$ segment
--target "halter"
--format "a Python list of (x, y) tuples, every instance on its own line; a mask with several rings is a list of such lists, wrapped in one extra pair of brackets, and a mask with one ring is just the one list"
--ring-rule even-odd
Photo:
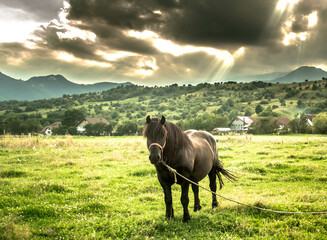
[(166, 145), (167, 133), (167, 131), (165, 127), (164, 126), (165, 134), (165, 140), (163, 145), (162, 146), (158, 143), (151, 143), (148, 148), (149, 152), (151, 150), (149, 149), (153, 146), (156, 146), (160, 148), (162, 154), (161, 155), (162, 160), (163, 158), (163, 151)]
[(162, 146), (158, 143), (154, 143), (150, 144), (150, 147), (149, 145), (148, 149), (150, 152), (150, 148), (153, 146), (158, 146), (161, 150), (162, 152), (166, 144), (166, 140), (163, 146)]

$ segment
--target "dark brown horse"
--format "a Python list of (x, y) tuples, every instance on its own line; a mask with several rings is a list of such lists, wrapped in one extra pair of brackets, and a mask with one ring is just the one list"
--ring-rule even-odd
[[(172, 202), (171, 187), (175, 182), (174, 174), (170, 172), (163, 163), (163, 161), (174, 169), (179, 173), (197, 183), (208, 175), (210, 180), (210, 189), (215, 193), (217, 187), (216, 180), (216, 176), (218, 176), (220, 188), (224, 185), (221, 174), (231, 181), (235, 181), (236, 177), (223, 167), (218, 157), (216, 142), (210, 133), (203, 131), (189, 130), (184, 132), (175, 124), (167, 121), (163, 115), (161, 119), (146, 117), (146, 124), (143, 131), (143, 136), (147, 138), (147, 144), (150, 154), (149, 158), (151, 163), (155, 165), (157, 171), (158, 179), (163, 189), (164, 193), (166, 208), (166, 218), (169, 219), (174, 217), (173, 207)], [(181, 202), (184, 210), (183, 221), (186, 222), (190, 220), (188, 208), (189, 200), (188, 196), (189, 186), (189, 182), (180, 177), (177, 177), (177, 182), (181, 187), (182, 191), (181, 196)], [(192, 184), (192, 189), (194, 193), (194, 212), (201, 209), (200, 201), (198, 196), (199, 190), (198, 186)], [(216, 195), (212, 194), (212, 206), (213, 208), (218, 206)]]

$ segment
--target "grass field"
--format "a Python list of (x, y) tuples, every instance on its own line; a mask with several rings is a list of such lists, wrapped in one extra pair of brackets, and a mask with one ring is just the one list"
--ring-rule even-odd
[[(211, 210), (211, 194), (200, 188), (201, 211), (195, 213), (191, 212), (191, 222), (182, 223), (182, 207), (180, 203), (180, 187), (174, 184), (173, 191), (175, 219), (166, 221), (163, 193), (157, 180), (155, 170), (149, 161), (145, 141), (142, 137), (60, 137), (56, 138), (4, 136), (0, 142), (0, 239), (327, 239), (327, 215), (287, 215), (264, 212), (241, 206), (223, 199), (218, 199), (220, 205), (217, 209)], [(218, 194), (249, 204), (277, 210), (292, 211), (327, 211), (327, 136), (302, 135), (304, 136), (217, 136), (220, 157), (225, 167), (238, 175), (240, 179), (237, 183), (226, 182), (225, 186)], [(190, 193), (190, 210), (193, 210), (193, 197)], [(200, 183), (207, 187), (210, 182), (206, 179)]]

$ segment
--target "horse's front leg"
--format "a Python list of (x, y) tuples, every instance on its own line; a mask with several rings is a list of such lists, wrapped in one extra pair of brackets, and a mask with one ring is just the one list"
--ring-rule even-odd
[(183, 206), (184, 213), (183, 218), (183, 222), (188, 222), (190, 219), (190, 217), (188, 209), (189, 199), (188, 195), (189, 187), (189, 183), (187, 181), (183, 181), (183, 183), (181, 185), (182, 190), (181, 197), (181, 202)]
[(164, 191), (164, 196), (166, 208), (166, 219), (170, 219), (174, 218), (173, 204), (172, 200), (171, 185), (167, 184), (161, 183), (161, 185)]

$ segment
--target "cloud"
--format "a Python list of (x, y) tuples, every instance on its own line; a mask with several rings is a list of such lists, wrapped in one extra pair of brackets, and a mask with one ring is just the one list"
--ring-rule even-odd
[(301, 65), (320, 65), (326, 62), (327, 45), (324, 43), (327, 36), (327, 3), (323, 0), (244, 0), (240, 1), (234, 0), (225, 1), (219, 0), (139, 0), (135, 1), (121, 0), (70, 0), (63, 4), (62, 0), (50, 1), (33, 0), (29, 1), (10, 0), (0, 4), (26, 12), (30, 18), (46, 21), (41, 28), (35, 31), (33, 37), (21, 44), (0, 44), (0, 64), (10, 71), (35, 73), (60, 73), (75, 81), (130, 81), (141, 84), (161, 85), (173, 83), (189, 83), (221, 81), (228, 76), (244, 74), (248, 75), (273, 71), (289, 71)]
[(0, 2), (0, 6), (16, 9), (23, 11), (25, 16), (27, 15), (31, 18), (38, 21), (47, 21), (50, 19), (52, 19), (57, 17), (57, 13), (62, 6), (62, 0), (41, 1), (39, 0), (3, 0)]
[[(71, 6), (68, 17), (69, 19), (87, 22), (96, 20), (114, 28), (121, 29), (132, 29), (138, 31), (150, 30), (158, 33), (161, 37), (173, 40), (181, 44), (187, 44), (217, 47), (236, 46), (237, 49), (239, 45), (254, 45), (262, 41), (262, 35), (271, 14), (274, 9), (275, 1), (271, 0), (262, 1), (258, 0), (247, 0), (241, 1), (233, 0), (227, 1), (207, 0), (199, 1), (195, 0), (161, 1), (152, 0), (131, 2), (125, 0), (105, 1), (69, 0)], [(97, 25), (90, 25), (90, 29), (96, 30)]]

